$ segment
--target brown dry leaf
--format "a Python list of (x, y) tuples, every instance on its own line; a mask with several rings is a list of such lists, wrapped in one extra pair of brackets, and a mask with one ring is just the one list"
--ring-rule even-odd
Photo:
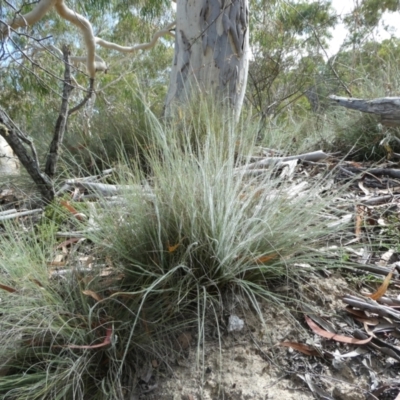
[(184, 236), (183, 238), (181, 238), (177, 244), (171, 246), (168, 241), (167, 245), (168, 251), (170, 253), (171, 253), (175, 252), (178, 248), (182, 242), (185, 238)]
[(349, 305), (345, 307), (345, 310), (349, 313), (363, 319), (368, 319), (368, 316), (364, 311), (360, 310), (354, 309)]
[(62, 200), (61, 199), (60, 204), (66, 209), (79, 220), (81, 221), (86, 219), (87, 218), (85, 214), (79, 212), (71, 205), (69, 201)]
[(71, 205), (69, 201), (63, 200), (61, 200), (60, 203), (62, 206), (74, 215), (78, 213), (78, 211)]
[(374, 326), (379, 324), (379, 318), (369, 317), (364, 311), (355, 309), (348, 305), (345, 309), (348, 313), (354, 315), (354, 319), (360, 322), (365, 323), (371, 326)]
[(2, 289), (10, 293), (13, 293), (17, 291), (17, 290), (11, 287), (6, 285), (0, 284), (0, 289)]
[(65, 254), (59, 254), (55, 255), (52, 261), (47, 262), (47, 265), (50, 266), (56, 266), (54, 267), (64, 266), (66, 265), (65, 256)]
[(44, 287), (42, 283), (38, 280), (34, 278), (32, 278), (31, 281), (38, 285), (38, 286), (43, 288)]
[(305, 316), (306, 321), (309, 326), (312, 330), (315, 333), (323, 337), (334, 340), (339, 342), (353, 344), (359, 344), (359, 345), (368, 343), (372, 340), (372, 336), (367, 339), (362, 340), (346, 336), (336, 334), (326, 331), (321, 328), (316, 324), (307, 316)]
[(172, 246), (168, 245), (168, 252), (171, 253), (175, 252), (180, 245), (180, 242), (176, 243), (178, 244)]
[(278, 345), (292, 348), (300, 352), (309, 356), (321, 356), (321, 354), (315, 349), (305, 344), (294, 342), (282, 342)]
[(137, 297), (142, 295), (142, 293), (138, 292), (121, 292), (117, 291), (117, 292), (110, 290), (110, 294), (109, 298), (119, 297), (131, 299), (137, 298)]
[(159, 364), (159, 362), (155, 359), (154, 358), (151, 362), (153, 368), (158, 368)]
[(354, 317), (354, 319), (360, 322), (369, 326), (375, 326), (379, 324), (379, 319), (375, 318), (364, 318)]
[(81, 239), (79, 238), (71, 238), (67, 240), (66, 240), (61, 243), (57, 245), (56, 249), (60, 249), (64, 247), (68, 246), (77, 242)]
[(64, 261), (61, 262), (57, 261), (53, 261), (51, 262), (47, 262), (47, 265), (50, 266), (57, 267), (61, 267), (66, 266), (66, 262)]
[(72, 349), (98, 349), (109, 346), (111, 343), (112, 328), (107, 328), (106, 331), (106, 335), (102, 343), (94, 345), (69, 345), (63, 346), (61, 347), (66, 347)]
[(365, 332), (371, 337), (372, 337), (376, 338), (375, 334), (371, 331), (367, 323), (365, 321), (363, 324)]
[(381, 285), (377, 290), (377, 291), (370, 295), (367, 296), (374, 300), (378, 300), (380, 298), (385, 294), (388, 287), (394, 271), (394, 268), (393, 268), (386, 277), (382, 284)]
[(268, 255), (262, 256), (254, 260), (257, 264), (263, 264), (274, 259), (278, 257), (278, 255), (277, 253), (273, 253)]
[(95, 292), (91, 290), (83, 290), (82, 293), (93, 298), (94, 299), (99, 302), (100, 301), (102, 300), (102, 297), (98, 294)]

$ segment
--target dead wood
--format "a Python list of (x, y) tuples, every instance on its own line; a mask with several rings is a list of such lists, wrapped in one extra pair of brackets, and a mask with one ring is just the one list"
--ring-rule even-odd
[(315, 162), (320, 161), (329, 157), (329, 155), (321, 150), (303, 154), (284, 157), (268, 157), (250, 164), (248, 164), (243, 167), (240, 167), (236, 170), (251, 170), (263, 168), (266, 168), (272, 165), (276, 165), (285, 162), (296, 160), (310, 161)]
[(61, 108), (56, 124), (52, 142), (50, 146), (49, 153), (46, 161), (45, 172), (50, 178), (54, 178), (56, 170), (57, 162), (59, 158), (60, 149), (63, 139), (66, 127), (68, 116), (68, 103), (70, 94), (73, 88), (71, 84), (71, 75), (69, 59), (69, 49), (65, 44), (62, 48), (65, 68)]
[(400, 126), (400, 97), (388, 97), (369, 100), (354, 98), (339, 97), (339, 96), (332, 95), (328, 97), (338, 105), (347, 108), (360, 111), (365, 113), (369, 113), (379, 115), (381, 119), (381, 123), (384, 125), (393, 127)]

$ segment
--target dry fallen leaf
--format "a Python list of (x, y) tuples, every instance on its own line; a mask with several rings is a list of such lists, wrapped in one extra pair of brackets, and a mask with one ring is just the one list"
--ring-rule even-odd
[(277, 253), (273, 253), (268, 255), (262, 256), (254, 260), (257, 264), (263, 264), (274, 259), (278, 257), (278, 255)]
[(64, 266), (66, 265), (66, 261), (65, 260), (67, 251), (66, 250), (65, 254), (56, 254), (53, 259), (52, 261), (48, 261), (47, 264), (49, 266), (59, 267), (60, 266)]
[(87, 219), (86, 215), (82, 213), (80, 213), (71, 205), (69, 201), (62, 200), (61, 199), (60, 204), (66, 209), (79, 220), (81, 221)]
[(100, 301), (102, 300), (102, 297), (98, 294), (95, 292), (91, 290), (83, 290), (82, 293), (93, 298), (94, 299), (99, 302)]
[(171, 246), (168, 245), (168, 252), (171, 253), (175, 252), (179, 246), (180, 244), (180, 242), (175, 245)]
[(111, 343), (112, 328), (107, 328), (106, 331), (106, 335), (102, 343), (94, 345), (69, 345), (63, 346), (61, 347), (66, 347), (72, 349), (90, 349), (90, 350), (94, 349), (98, 349), (109, 346)]
[(371, 298), (371, 299), (376, 300), (380, 299), (385, 294), (388, 287), (394, 271), (394, 268), (393, 268), (386, 277), (382, 284), (381, 285), (377, 290), (377, 291), (370, 295), (367, 296)]
[(360, 322), (365, 323), (371, 326), (374, 326), (379, 324), (379, 318), (369, 317), (364, 311), (360, 310), (354, 309), (350, 306), (348, 306), (344, 309), (350, 314), (354, 315), (354, 319)]
[(38, 280), (34, 278), (32, 278), (31, 281), (35, 283), (37, 285), (43, 288), (44, 287), (42, 283)]
[(0, 284), (0, 289), (2, 289), (10, 293), (13, 293), (17, 291), (17, 290), (13, 288), (6, 285)]
[(345, 309), (347, 312), (360, 318), (367, 319), (368, 319), (368, 316), (364, 311), (352, 308), (349, 304), (348, 306), (345, 307)]
[(73, 214), (77, 214), (78, 212), (70, 203), (70, 202), (65, 200), (61, 200), (60, 203), (61, 205), (71, 213)]
[(56, 249), (60, 249), (62, 248), (78, 242), (81, 239), (79, 238), (71, 238), (69, 239), (64, 241), (56, 246)]
[(97, 301), (99, 301), (103, 300), (103, 298), (95, 292), (92, 291), (94, 290), (82, 290), (82, 293), (86, 295), (86, 296), (90, 296), (91, 297)]
[(323, 337), (337, 341), (342, 343), (357, 344), (362, 345), (360, 344), (365, 344), (371, 341), (373, 337), (370, 337), (367, 339), (362, 340), (342, 335), (340, 335), (326, 331), (321, 328), (316, 324), (307, 316), (305, 316), (306, 321), (309, 326), (313, 331), (315, 333)]
[(321, 354), (315, 349), (308, 345), (300, 343), (294, 342), (282, 342), (278, 344), (281, 346), (289, 347), (309, 356), (321, 356)]

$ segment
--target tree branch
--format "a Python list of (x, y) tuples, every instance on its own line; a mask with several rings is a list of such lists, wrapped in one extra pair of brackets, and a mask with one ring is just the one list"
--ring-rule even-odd
[(71, 84), (71, 77), (69, 59), (69, 48), (65, 44), (62, 49), (63, 53), (65, 69), (64, 78), (64, 84), (62, 98), (61, 108), (56, 124), (53, 138), (46, 161), (45, 172), (51, 179), (55, 176), (56, 168), (59, 157), (60, 149), (63, 139), (66, 125), (69, 113), (68, 112), (68, 103), (70, 94), (73, 88)]
[(16, 28), (32, 25), (34, 24), (44, 17), (46, 14), (54, 5), (58, 0), (41, 0), (34, 8), (33, 10), (26, 14), (22, 15), (20, 14), (16, 15), (12, 21), (8, 23), (8, 26), (2, 28), (0, 31), (3, 37), (3, 40), (8, 36), (10, 32), (9, 28), (18, 29)]
[(72, 23), (81, 30), (85, 43), (87, 55), (83, 57), (74, 57), (75, 61), (86, 61), (86, 65), (89, 76), (92, 80), (95, 76), (96, 71), (107, 71), (107, 66), (100, 56), (96, 56), (95, 45), (98, 44), (104, 48), (116, 50), (123, 53), (132, 53), (141, 50), (146, 50), (155, 46), (159, 38), (167, 34), (171, 35), (170, 30), (175, 26), (176, 22), (170, 23), (166, 28), (156, 32), (150, 42), (136, 45), (131, 47), (121, 46), (94, 36), (91, 23), (85, 17), (68, 7), (63, 0), (40, 0), (31, 12), (23, 15), (18, 15), (10, 22), (0, 29), (0, 39), (5, 40), (10, 34), (10, 29), (15, 29), (19, 27), (32, 25), (42, 19), (53, 6), (60, 17)]
[(22, 141), (11, 126), (6, 115), (0, 107), (0, 134), (12, 149), (38, 188), (45, 203), (50, 203), (54, 197), (54, 189), (51, 181), (49, 177), (41, 172), (38, 166), (39, 165), (38, 160), (33, 158), (28, 152), (24, 146)]
[(55, 4), (55, 8), (60, 17), (70, 22), (76, 26), (81, 30), (84, 40), (86, 46), (87, 56), (86, 63), (88, 72), (90, 78), (94, 78), (96, 73), (95, 58), (95, 39), (91, 23), (84, 17), (66, 6), (63, 0), (58, 0)]
[(132, 53), (141, 50), (146, 50), (151, 48), (155, 46), (159, 38), (166, 35), (171, 34), (170, 30), (176, 25), (176, 20), (175, 22), (170, 23), (167, 27), (155, 33), (152, 38), (150, 42), (136, 45), (131, 47), (123, 46), (110, 42), (109, 42), (95, 36), (95, 43), (105, 48), (115, 50), (124, 53)]
[(94, 91), (94, 79), (91, 78), (90, 80), (90, 84), (89, 89), (85, 97), (79, 104), (72, 108), (68, 111), (68, 116), (72, 115), (74, 113), (84, 106), (92, 96)]

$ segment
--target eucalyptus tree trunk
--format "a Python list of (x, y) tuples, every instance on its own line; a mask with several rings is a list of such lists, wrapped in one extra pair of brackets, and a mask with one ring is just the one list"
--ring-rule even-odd
[(2, 136), (0, 136), (0, 185), (1, 183), (1, 177), (7, 175), (14, 175), (19, 174), (19, 163), (11, 148)]
[(175, 103), (185, 102), (198, 91), (214, 96), (219, 100), (229, 103), (234, 110), (237, 118), (240, 113), (244, 98), (247, 81), (249, 57), (249, 15), (248, 0), (177, 0), (177, 12), (175, 44), (175, 53), (172, 67), (170, 83), (166, 101), (166, 111), (169, 112)]

